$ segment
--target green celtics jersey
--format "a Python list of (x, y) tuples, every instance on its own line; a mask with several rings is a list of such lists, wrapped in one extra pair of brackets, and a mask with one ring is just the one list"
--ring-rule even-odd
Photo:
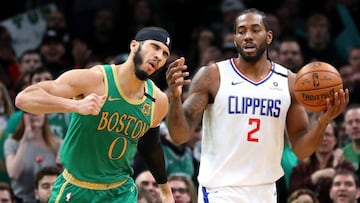
[(118, 81), (122, 79), (118, 77), (117, 70), (114, 66), (104, 65), (103, 68), (104, 76), (105, 92), (107, 99), (102, 108), (100, 113), (96, 116), (90, 115), (81, 115), (74, 112), (71, 116), (70, 124), (61, 149), (61, 159), (64, 166), (69, 172), (79, 180), (98, 183), (111, 183), (120, 181), (131, 176), (133, 172), (131, 162), (137, 150), (138, 139), (150, 128), (153, 112), (154, 101), (152, 101), (154, 96), (154, 83), (150, 80), (145, 80), (145, 91), (148, 95), (139, 100), (134, 100), (127, 97), (122, 91)]

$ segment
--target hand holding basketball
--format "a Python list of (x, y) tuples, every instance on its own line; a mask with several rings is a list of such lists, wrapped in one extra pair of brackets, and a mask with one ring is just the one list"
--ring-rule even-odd
[(324, 62), (316, 61), (307, 64), (300, 69), (296, 76), (295, 80), (294, 93), (297, 100), (308, 110), (317, 112), (326, 110), (327, 106), (326, 99), (329, 98), (331, 103), (334, 104), (334, 96), (335, 92), (340, 92), (343, 88), (343, 84), (342, 79), (339, 72), (333, 66), (329, 64)]

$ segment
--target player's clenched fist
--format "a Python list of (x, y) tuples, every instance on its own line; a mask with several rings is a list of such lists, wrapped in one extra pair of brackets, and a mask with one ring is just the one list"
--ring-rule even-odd
[(92, 93), (81, 100), (79, 100), (78, 107), (78, 111), (76, 111), (80, 114), (87, 115), (91, 114), (92, 115), (98, 115), (101, 109), (105, 102), (107, 97), (106, 95), (102, 95), (100, 96), (96, 94)]

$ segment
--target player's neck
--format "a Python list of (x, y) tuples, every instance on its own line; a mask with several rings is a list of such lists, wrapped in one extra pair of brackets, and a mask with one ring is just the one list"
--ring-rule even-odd
[(266, 59), (260, 59), (259, 61), (252, 63), (250, 63), (240, 58), (236, 58), (235, 61), (237, 65), (237, 68), (243, 73), (250, 78), (256, 80), (260, 80), (267, 76), (272, 66), (270, 61)]
[(137, 78), (132, 67), (127, 64), (123, 64), (118, 66), (116, 70), (117, 76), (116, 80), (117, 79), (119, 83), (122, 92), (128, 97), (132, 99), (140, 99), (143, 97), (144, 93), (144, 81)]

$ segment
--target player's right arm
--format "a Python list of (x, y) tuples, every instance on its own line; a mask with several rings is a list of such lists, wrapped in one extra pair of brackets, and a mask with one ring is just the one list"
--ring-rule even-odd
[(169, 102), (170, 100), (169, 111), (166, 120), (170, 135), (173, 141), (177, 144), (181, 144), (188, 141), (192, 133), (198, 125), (202, 118), (203, 113), (210, 99), (210, 97), (214, 95), (211, 89), (217, 86), (213, 84), (216, 83), (217, 67), (215, 66), (202, 67), (196, 74), (192, 80), (188, 93), (188, 96), (182, 105), (181, 90), (182, 86), (189, 84), (190, 80), (183, 79), (188, 76), (188, 72), (183, 72), (186, 68), (182, 57), (169, 66), (166, 77), (169, 88)]
[[(96, 115), (100, 110), (106, 98), (105, 96), (97, 96), (103, 94), (103, 76), (101, 70), (98, 68), (93, 68), (89, 69), (76, 69), (65, 72), (55, 80), (43, 81), (27, 87), (16, 96), (15, 104), (18, 108), (30, 113), (39, 114), (61, 112), (76, 112), (82, 114), (91, 114)], [(85, 98), (78, 100), (72, 99), (80, 95), (84, 95)]]

